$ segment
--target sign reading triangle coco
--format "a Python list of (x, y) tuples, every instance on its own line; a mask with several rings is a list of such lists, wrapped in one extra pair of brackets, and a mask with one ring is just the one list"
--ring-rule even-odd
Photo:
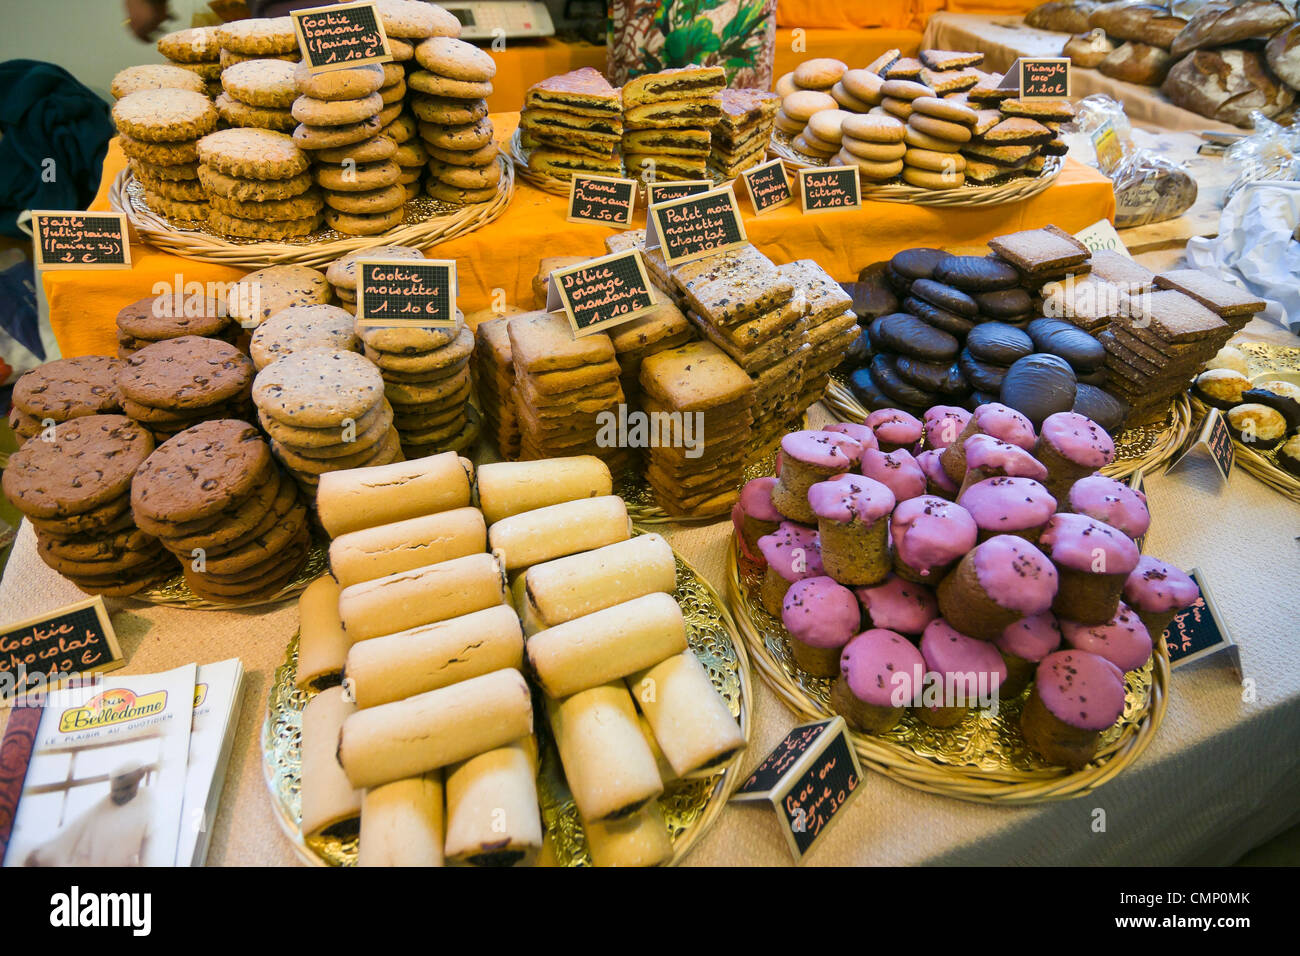
[(372, 2), (354, 2), (295, 10), (290, 12), (304, 60), (310, 72), (319, 73), (365, 65), (388, 62), (393, 59), (381, 18)]

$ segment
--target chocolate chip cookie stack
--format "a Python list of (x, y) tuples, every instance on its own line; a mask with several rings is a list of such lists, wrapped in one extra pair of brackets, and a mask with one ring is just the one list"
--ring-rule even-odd
[(221, 72), (222, 93), (216, 97), (216, 106), (221, 116), (230, 126), (262, 128), (284, 132), (292, 131), (297, 123), (289, 109), (298, 95), (294, 77), (295, 65), (279, 59), (250, 59), (231, 65)]
[(235, 345), (241, 328), (227, 313), (224, 302), (211, 298), (188, 299), (178, 302), (170, 295), (145, 297), (122, 308), (116, 318), (119, 359), (126, 359), (141, 349), (156, 342), (188, 335), (222, 340)]
[(215, 97), (222, 92), (220, 77), (221, 70), (220, 57), (221, 45), (217, 27), (193, 27), (172, 32), (164, 35), (157, 41), (157, 50), (169, 60), (172, 66), (187, 71), (204, 82), (206, 95)]
[(335, 305), (292, 305), (274, 313), (254, 330), (250, 340), (249, 354), (258, 372), (276, 360), (297, 351), (314, 348), (355, 352), (360, 351), (360, 341), (355, 332), (353, 314)]
[(722, 91), (727, 86), (723, 68), (689, 66), (636, 77), (628, 80), (622, 90), (624, 128), (621, 141), (624, 163), (629, 174), (647, 180), (690, 180), (706, 178), (712, 131), (722, 117)]
[(118, 377), (124, 412), (150, 431), (159, 443), (199, 422), (225, 418), (252, 418), (249, 398), (254, 372), (251, 360), (227, 342), (190, 335), (152, 343), (134, 353), (126, 362)]
[(566, 181), (576, 172), (620, 176), (624, 172), (620, 141), (624, 129), (621, 94), (597, 69), (585, 67), (578, 70), (544, 79), (527, 90), (520, 122), (521, 144), (530, 151), (528, 162), (529, 168)]
[(755, 386), (751, 378), (722, 351), (709, 342), (694, 342), (652, 355), (642, 363), (640, 375), (645, 411), (665, 414), (664, 422), (680, 422), (675, 434), (663, 435), (663, 428), (649, 451), (646, 475), (661, 507), (671, 515), (699, 517), (727, 514), (738, 498), (745, 459), (753, 451), (751, 430)]
[(375, 5), (380, 15), (396, 63), (402, 64), (409, 63), (416, 58), (416, 49), (420, 42), (431, 37), (460, 37), (462, 29), (460, 21), (440, 5), (420, 0), (376, 0)]
[(84, 416), (119, 413), (121, 409), (121, 394), (116, 380), (124, 365), (120, 360), (103, 356), (90, 355), (49, 362), (32, 369), (20, 377), (14, 385), (9, 423), (21, 443), (39, 434), (43, 429)]
[(723, 90), (721, 96), (721, 115), (718, 123), (711, 131), (709, 164), (710, 172), (724, 180), (734, 178), (742, 171), (762, 162), (765, 157), (775, 115), (781, 100), (775, 93), (754, 89), (728, 89)]
[(418, 131), (430, 155), (426, 191), (431, 198), (457, 204), (486, 202), (495, 198), (502, 168), (485, 99), (491, 92), (497, 65), (488, 53), (455, 37), (435, 36), (421, 42), (414, 53), (421, 68), (408, 76), (408, 86), (422, 95), (412, 97), (412, 107), (419, 119)]
[(200, 141), (198, 175), (212, 208), (208, 226), (220, 233), (237, 237), (272, 240), (307, 235), (319, 227), (322, 202), (318, 190), (313, 190), (307, 155), (284, 133), (252, 128), (232, 128), (209, 134)]
[(397, 245), (382, 245), (345, 254), (329, 266), (325, 273), (325, 277), (342, 308), (355, 315), (357, 307), (357, 278), (355, 263), (357, 258), (393, 259), (425, 259), (422, 251), (413, 247)]
[(114, 104), (112, 114), (115, 125), (122, 138), (123, 150), (130, 159), (131, 172), (144, 188), (144, 197), (151, 209), (170, 218), (198, 221), (209, 219), (209, 210), (204, 189), (200, 183), (196, 141), (215, 128), (219, 117), (216, 109), (204, 93), (177, 89), (147, 89), (128, 94)]
[(851, 311), (852, 300), (838, 283), (813, 260), (799, 260), (777, 267), (777, 272), (795, 285), (796, 289), (809, 303), (807, 336), (810, 348), (795, 399), (789, 411), (800, 412), (821, 398), (829, 379), (829, 372), (842, 362), (848, 349), (858, 337), (859, 332), (856, 315)]
[(44, 562), (88, 593), (123, 597), (168, 577), (177, 569), (174, 560), (153, 536), (136, 528), (131, 515), (130, 497), (134, 473), (155, 448), (150, 433), (122, 415), (88, 415), (58, 427), (53, 441), (29, 441), (11, 456), (2, 476), (5, 496), (32, 524), (36, 533), (38, 553)]
[(305, 505), (300, 501), (297, 487), (277, 466), (266, 443), (255, 427), (243, 421), (222, 420), (200, 423), (162, 444), (140, 465), (131, 489), (131, 512), (138, 527), (158, 537), (164, 546), (180, 560), (185, 581), (196, 596), (218, 604), (244, 604), (270, 599), (293, 580), (309, 556), (311, 542)]
[(226, 313), (245, 329), (254, 329), (273, 314), (290, 306), (325, 304), (331, 301), (331, 286), (323, 273), (310, 267), (298, 265), (271, 266), (248, 273), (231, 287), (227, 294)]
[(514, 398), (515, 376), (508, 330), (508, 318), (502, 317), (481, 322), (475, 331), (474, 370), (473, 377), (484, 426), (488, 435), (494, 442), (502, 459), (517, 460), (520, 453), (520, 426)]

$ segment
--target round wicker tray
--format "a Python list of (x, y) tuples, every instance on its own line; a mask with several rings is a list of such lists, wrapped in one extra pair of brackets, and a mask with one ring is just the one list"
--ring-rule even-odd
[[(1019, 730), (1019, 716), (1028, 692), (1014, 700), (1002, 702), (997, 718), (985, 712), (969, 715), (952, 729), (932, 729), (908, 712), (900, 725), (884, 735), (850, 734), (862, 764), (914, 789), (969, 801), (998, 805), (1023, 805), (1074, 798), (1099, 788), (1131, 764), (1152, 741), (1166, 711), (1170, 668), (1164, 641), (1157, 639), (1151, 663), (1126, 675), (1126, 707), (1118, 723), (1103, 735), (1101, 747), (1090, 765), (1078, 772), (1045, 763), (1028, 749)], [(834, 715), (828, 704), (829, 680), (810, 677), (792, 662), (783, 625), (764, 610), (756, 597), (762, 570), (742, 555), (733, 536), (729, 549), (728, 596), (738, 625), (761, 678), (800, 719), (822, 719)]]
[(384, 244), (408, 245), (423, 249), (478, 229), (499, 217), (509, 205), (514, 189), (514, 168), (509, 156), (503, 153), (503, 171), (495, 198), (487, 202), (467, 205), (454, 205), (422, 196), (408, 203), (404, 222), (383, 234), (371, 236), (347, 236), (324, 228), (308, 236), (280, 241), (245, 240), (211, 233), (199, 223), (175, 223), (149, 209), (140, 186), (127, 168), (118, 174), (108, 193), (112, 210), (124, 213), (140, 236), (151, 245), (188, 258), (230, 266), (253, 268), (284, 264), (316, 266), (327, 264), (347, 253)]
[[(1042, 173), (1038, 177), (1018, 179), (1001, 185), (983, 186), (967, 185), (945, 190), (931, 190), (900, 183), (894, 183), (874, 186), (863, 183), (860, 197), (865, 201), (899, 202), (942, 207), (980, 207), (998, 205), (1025, 200), (1047, 189), (1062, 171), (1065, 161), (1060, 157), (1047, 157)], [(795, 150), (788, 135), (774, 129), (769, 148), (770, 153), (780, 158), (789, 170), (796, 171), (801, 168), (823, 167), (829, 165), (826, 159), (806, 155)]]

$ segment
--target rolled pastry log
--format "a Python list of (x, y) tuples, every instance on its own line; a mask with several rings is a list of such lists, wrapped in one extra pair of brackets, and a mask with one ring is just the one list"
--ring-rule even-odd
[(356, 710), (355, 705), (348, 701), (340, 685), (322, 691), (306, 703), (302, 713), (301, 771), (301, 833), (306, 838), (328, 833), (337, 836), (349, 836), (354, 833), (362, 802), (362, 792), (352, 784), (340, 765), (336, 755), (341, 726)]
[(500, 555), (508, 572), (556, 558), (601, 547), (630, 538), (630, 524), (623, 499), (615, 495), (571, 501), (518, 514), (492, 524), (489, 529), (489, 541), (492, 551)]
[(523, 637), (518, 618), (510, 606), (502, 604), (465, 615), (366, 640), (352, 646), (346, 660), (345, 683), (358, 707), (363, 709), (389, 703), (505, 668), (522, 669)]
[(676, 567), (672, 549), (660, 534), (649, 533), (587, 552), (534, 565), (524, 574), (523, 601), (517, 601), (528, 634), (655, 592), (673, 593), (676, 582)]
[(628, 678), (627, 685), (650, 726), (664, 755), (678, 776), (714, 769), (743, 748), (745, 743), (741, 729), (703, 667), (692, 651), (686, 650)]
[(685, 622), (680, 607), (670, 594), (652, 593), (541, 631), (526, 639), (527, 656), (539, 683), (550, 697), (561, 698), (624, 677), (678, 653), (687, 647)]
[(339, 683), (350, 642), (343, 631), (338, 611), (339, 585), (328, 575), (323, 575), (311, 583), (299, 596), (300, 639), (295, 684), (301, 690), (321, 690)]
[(632, 699), (622, 682), (606, 684), (584, 691), (561, 701), (547, 698), (548, 715), (568, 784), (583, 821), (598, 821), (629, 816), (660, 795), (663, 789), (653, 756), (641, 733)]
[(421, 774), (493, 749), (532, 732), (532, 709), (529, 689), (520, 671), (504, 669), (409, 698), (352, 713), (344, 723), (338, 738), (338, 759), (353, 786), (366, 788)]
[(656, 801), (626, 819), (583, 824), (593, 865), (599, 867), (647, 867), (660, 865), (669, 861), (673, 853), (673, 846), (661, 808)]
[(534, 864), (540, 852), (542, 841), (542, 826), (536, 785), (537, 745), (532, 735), (504, 746), (478, 755), (446, 769), (447, 819), (445, 852), (448, 863), (481, 866), (529, 866)]
[(604, 462), (592, 455), (530, 461), (489, 463), (478, 467), (477, 478), (480, 506), (487, 521), (492, 523), (517, 514), (577, 499), (610, 495), (612, 490), (611, 474)]
[(330, 544), (329, 556), (332, 573), (342, 587), (472, 554), (486, 552), (486, 526), (481, 512), (477, 508), (465, 507), (390, 523), (341, 535)]
[(363, 529), (432, 513), (468, 506), (471, 502), (472, 463), (451, 451), (429, 457), (384, 465), (329, 472), (321, 477), (317, 491), (316, 504), (321, 523), (331, 537)]
[(677, 775), (660, 748), (653, 731), (643, 714), (638, 714), (638, 722), (643, 736), (655, 760), (657, 770), (662, 782), (666, 785), (678, 779)]
[(434, 770), (427, 774), (395, 781), (365, 791), (362, 801), (359, 847), (357, 865), (364, 867), (441, 867), (443, 863), (444, 790), (441, 771)]
[(499, 562), (490, 554), (480, 553), (402, 572), (343, 588), (339, 600), (339, 611), (345, 632), (352, 643), (459, 616), (503, 603), (506, 596), (506, 586)]

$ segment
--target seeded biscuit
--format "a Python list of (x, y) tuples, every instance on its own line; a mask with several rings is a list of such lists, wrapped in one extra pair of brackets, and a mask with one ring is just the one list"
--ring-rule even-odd
[(156, 45), (159, 52), (169, 60), (188, 63), (203, 63), (217, 60), (220, 52), (221, 44), (215, 27), (195, 27), (167, 33), (158, 40)]
[(193, 201), (171, 198), (167, 196), (151, 192), (147, 188), (144, 192), (144, 199), (149, 208), (171, 220), (207, 221), (211, 213), (211, 208), (206, 201)]
[(308, 349), (293, 353), (272, 363), (257, 374), (252, 396), (260, 411), (281, 422), (296, 426), (322, 428), (336, 425), (345, 418), (356, 419), (380, 403), (385, 385), (378, 369), (362, 356), (350, 351)]
[(219, 131), (203, 137), (198, 144), (199, 156), (202, 164), (228, 176), (255, 179), (287, 179), (305, 171), (309, 165), (309, 157), (295, 145), (291, 137), (283, 133), (263, 129), (240, 128)]
[(260, 201), (285, 199), (304, 193), (313, 185), (310, 172), (305, 171), (288, 178), (267, 180), (241, 178), (225, 174), (205, 166), (199, 166), (199, 180), (208, 193), (239, 201)]
[(194, 140), (171, 143), (154, 143), (138, 140), (119, 132), (119, 142), (123, 152), (128, 158), (150, 163), (164, 165), (195, 162), (198, 158), (197, 144)]
[(384, 233), (400, 224), (405, 216), (405, 205), (388, 211), (372, 213), (348, 213), (328, 206), (324, 213), (326, 224), (337, 231), (346, 235), (360, 236), (377, 235)]
[(369, 139), (377, 135), (384, 125), (376, 115), (366, 120), (346, 125), (336, 126), (310, 126), (302, 123), (296, 127), (292, 135), (293, 143), (304, 149), (317, 149), (344, 146)]
[(321, 194), (313, 189), (293, 197), (279, 200), (242, 201), (216, 195), (210, 197), (211, 208), (228, 216), (247, 219), (261, 219), (273, 222), (311, 218), (322, 210), (323, 202)]
[(197, 180), (198, 162), (170, 164), (152, 164), (137, 160), (130, 163), (131, 167), (137, 178), (168, 181)]
[(270, 266), (247, 274), (227, 293), (226, 306), (228, 314), (247, 328), (254, 327), (276, 312), (293, 305), (329, 303), (331, 295), (330, 286), (323, 274), (315, 268), (299, 265)]
[(256, 18), (232, 21), (217, 27), (219, 41), (222, 48), (246, 55), (269, 54), (288, 54), (298, 50), (298, 43), (291, 16), (271, 18)]
[(317, 183), (325, 189), (344, 192), (360, 192), (391, 185), (397, 182), (401, 172), (400, 168), (393, 160), (385, 160), (380, 162), (355, 165), (333, 165), (321, 164), (316, 166), (313, 171)]
[(284, 132), (294, 129), (298, 124), (288, 110), (254, 106), (239, 101), (226, 92), (221, 92), (214, 101), (221, 118), (233, 127), (254, 128), (273, 130)]
[(142, 185), (147, 193), (170, 200), (186, 202), (206, 202), (207, 194), (199, 180), (170, 180), (155, 178), (149, 174), (133, 169), (133, 175)]
[(202, 136), (214, 128), (219, 117), (215, 107), (205, 94), (191, 90), (173, 89), (150, 89), (128, 94), (117, 101), (112, 108), (113, 120), (118, 129), (139, 140), (150, 142), (173, 142), (192, 139)]
[(129, 94), (143, 90), (176, 89), (205, 93), (206, 85), (203, 79), (192, 72), (173, 65), (161, 64), (148, 64), (127, 67), (115, 75), (110, 86), (110, 93), (117, 100)]
[(283, 54), (242, 54), (226, 49), (221, 49), (219, 57), (219, 65), (222, 70), (239, 63), (261, 59), (275, 59), (295, 64), (301, 61), (301, 55), (300, 50), (296, 49), (292, 52)]
[(469, 100), (420, 94), (411, 97), (411, 108), (417, 118), (427, 122), (454, 125), (460, 125), (472, 123), (487, 116), (488, 112), (486, 101), (482, 99)]
[(388, 84), (386, 68), (373, 64), (313, 74), (306, 62), (300, 62), (294, 69), (293, 77), (299, 94), (321, 100), (351, 100), (369, 96)]
[(222, 234), (235, 237), (266, 240), (276, 240), (310, 235), (320, 227), (321, 219), (319, 215), (301, 219), (290, 219), (271, 222), (232, 216), (214, 209), (209, 213), (208, 220), (209, 226), (215, 231)]
[(406, 191), (401, 183), (360, 192), (335, 192), (327, 191), (324, 195), (325, 203), (332, 208), (344, 213), (361, 214), (373, 214), (387, 212), (397, 208), (407, 202)]
[(458, 37), (462, 31), (460, 21), (441, 6), (412, 0), (376, 0), (375, 4), (387, 34), (391, 37), (410, 39), (420, 39), (437, 36)]
[[(341, 290), (355, 290), (357, 283), (355, 263), (358, 258), (393, 259), (404, 259), (421, 260), (425, 258), (422, 251), (414, 247), (399, 245), (382, 245), (348, 253), (331, 263), (326, 271), (325, 276), (329, 284)], [(438, 347), (451, 339), (454, 335), (444, 335), (445, 330), (424, 330), (440, 333), (432, 338), (436, 344), (424, 345), (424, 349)], [(384, 330), (373, 328), (360, 331), (362, 338), (368, 341), (370, 337)], [(400, 346), (391, 348), (372, 342), (375, 347), (388, 351), (401, 350)]]
[(137, 469), (153, 450), (153, 439), (143, 427), (121, 415), (89, 415), (56, 427), (53, 441), (36, 440), (27, 442), (10, 456), (2, 477), (3, 490), (9, 501), (25, 515), (49, 519), (60, 519), (95, 509), (127, 494)]
[(489, 97), (493, 92), (493, 83), (485, 81), (480, 82), (456, 80), (424, 70), (418, 70), (408, 74), (406, 81), (410, 89), (426, 94), (470, 100)]
[(366, 96), (354, 99), (338, 100), (317, 99), (309, 96), (300, 96), (292, 103), (292, 114), (299, 122), (311, 127), (322, 127), (343, 126), (367, 121), (378, 114), (384, 105), (379, 93), (373, 93)]

